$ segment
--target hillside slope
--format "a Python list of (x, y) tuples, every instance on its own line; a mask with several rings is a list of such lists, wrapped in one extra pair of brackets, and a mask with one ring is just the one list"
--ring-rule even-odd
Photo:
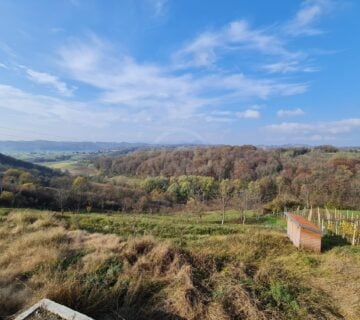
[(96, 166), (103, 175), (110, 176), (122, 175), (139, 177), (158, 176), (169, 178), (182, 176), (204, 176), (211, 177), (218, 181), (230, 179), (242, 190), (247, 190), (251, 198), (257, 197), (257, 201), (265, 204), (275, 200), (271, 209), (287, 206), (291, 207), (295, 204), (303, 206), (328, 206), (353, 209), (360, 208), (360, 153), (327, 147), (307, 148), (294, 148), (262, 149), (251, 146), (223, 146), (180, 150), (144, 151), (132, 153), (121, 157), (104, 157), (96, 160)]
[(31, 163), (32, 162), (23, 161), (0, 153), (0, 172), (4, 171), (8, 169), (19, 169), (34, 172), (40, 175), (47, 176), (52, 176), (59, 175), (60, 173), (49, 168)]
[[(41, 298), (47, 297), (98, 319), (190, 320), (271, 319), (277, 320), (298, 319), (339, 319), (356, 320), (360, 318), (360, 261), (359, 248), (348, 246), (333, 248), (321, 254), (297, 250), (286, 238), (283, 231), (258, 225), (244, 225), (229, 221), (222, 226), (218, 215), (206, 215), (201, 223), (197, 222), (197, 216), (191, 214), (143, 217), (139, 215), (63, 215), (46, 212), (12, 210), (0, 211), (0, 319), (4, 319)], [(103, 233), (87, 232), (92, 226)], [(184, 228), (192, 232), (183, 236), (180, 231)], [(121, 235), (105, 234), (110, 229)], [(145, 227), (147, 236), (140, 230)]]

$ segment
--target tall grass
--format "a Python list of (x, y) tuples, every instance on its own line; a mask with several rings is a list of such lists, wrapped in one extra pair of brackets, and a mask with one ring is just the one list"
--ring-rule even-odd
[(119, 216), (93, 215), (61, 215), (48, 212), (14, 210), (1, 215), (0, 234), (0, 319), (9, 319), (12, 315), (42, 298), (47, 297), (98, 319), (324, 319), (359, 319), (360, 258), (356, 247), (345, 246), (332, 249), (320, 255), (295, 249), (283, 234), (281, 222), (277, 223), (273, 217), (254, 219), (251, 225), (243, 225), (237, 221), (237, 212), (229, 212), (227, 222), (223, 227), (219, 223), (222, 217), (217, 213), (206, 214), (200, 222), (198, 216), (190, 214), (168, 215), (123, 215)]

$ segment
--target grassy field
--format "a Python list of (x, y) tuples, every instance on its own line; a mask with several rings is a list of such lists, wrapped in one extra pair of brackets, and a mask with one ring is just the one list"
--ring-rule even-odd
[(89, 165), (82, 162), (83, 161), (71, 160), (68, 160), (64, 161), (44, 162), (40, 165), (46, 166), (53, 169), (59, 169), (57, 170), (67, 171), (73, 175), (79, 175), (92, 176), (97, 174), (98, 172), (95, 167)]
[(240, 213), (236, 211), (227, 211), (226, 215), (225, 224), (221, 225), (221, 212), (210, 212), (202, 215), (185, 213), (161, 214), (106, 214), (74, 215), (66, 215), (64, 219), (73, 227), (91, 232), (110, 233), (116, 234), (123, 237), (132, 237), (150, 235), (162, 239), (169, 239), (176, 244), (195, 241), (200, 239), (218, 235), (228, 235), (241, 233), (249, 228), (258, 230), (269, 228), (279, 230), (285, 230), (286, 224), (285, 220), (277, 216), (269, 215), (256, 217), (253, 213), (249, 212), (246, 215), (245, 226), (240, 219)]
[(360, 319), (360, 248), (347, 245), (329, 247), (321, 255), (294, 248), (285, 236), (285, 222), (282, 217), (270, 215), (258, 217), (248, 211), (244, 225), (239, 221), (240, 214), (235, 211), (227, 211), (225, 224), (221, 226), (221, 216), (219, 212), (206, 213), (202, 217), (189, 213), (182, 213), (162, 215), (128, 214), (63, 214), (30, 210), (20, 210), (0, 209), (0, 319), (6, 319), (23, 308), (44, 297), (60, 302), (98, 319), (313, 319)]

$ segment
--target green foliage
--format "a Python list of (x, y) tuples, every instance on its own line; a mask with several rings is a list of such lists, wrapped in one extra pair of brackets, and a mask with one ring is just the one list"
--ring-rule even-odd
[(172, 177), (170, 180), (170, 185), (167, 191), (171, 194), (176, 198), (178, 202), (184, 203), (192, 197), (203, 201), (211, 198), (215, 196), (217, 192), (218, 185), (213, 177), (201, 176), (187, 176), (183, 175), (178, 177)]
[(283, 212), (285, 207), (286, 208), (293, 208), (301, 205), (301, 203), (298, 199), (291, 195), (287, 194), (282, 194), (284, 195), (279, 195), (270, 202), (265, 205), (264, 204), (264, 209), (269, 212)]
[(79, 262), (79, 261), (85, 254), (86, 253), (82, 250), (76, 250), (68, 252), (58, 260), (55, 264), (56, 265), (55, 268), (60, 271), (63, 270), (65, 270)]
[(280, 309), (281, 310), (287, 310), (289, 309), (293, 311), (297, 311), (299, 308), (299, 306), (294, 295), (295, 294), (290, 291), (292, 291), (288, 284), (284, 283), (280, 281), (271, 281), (270, 286), (268, 290), (265, 294), (269, 299), (270, 297), (270, 304)]
[(88, 186), (88, 182), (86, 178), (81, 176), (77, 176), (79, 177), (76, 177), (73, 181), (72, 185), (74, 188), (79, 190), (84, 189)]
[(100, 284), (105, 287), (109, 288), (115, 285), (117, 281), (119, 275), (122, 269), (122, 262), (117, 259), (113, 257), (106, 260), (97, 268), (94, 272), (86, 274), (84, 280), (87, 286), (95, 286)]
[(9, 191), (2, 191), (0, 195), (0, 204), (5, 205), (12, 205), (14, 201), (15, 198), (13, 193)]
[(155, 190), (160, 192), (164, 192), (168, 189), (169, 185), (169, 179), (164, 177), (148, 177), (143, 181), (141, 185), (145, 190), (146, 192), (150, 193), (154, 191)]

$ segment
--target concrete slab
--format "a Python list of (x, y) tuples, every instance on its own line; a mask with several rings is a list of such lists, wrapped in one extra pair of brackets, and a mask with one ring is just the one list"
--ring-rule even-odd
[(57, 303), (48, 299), (43, 299), (16, 317), (15, 320), (25, 320), (31, 316), (35, 312), (41, 308), (49, 312), (59, 316), (65, 320), (95, 320), (87, 316), (71, 309), (63, 305)]

